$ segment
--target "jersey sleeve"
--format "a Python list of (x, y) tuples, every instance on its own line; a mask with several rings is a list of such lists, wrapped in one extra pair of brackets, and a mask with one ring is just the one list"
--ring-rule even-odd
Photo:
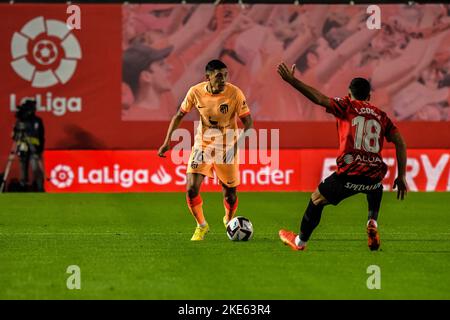
[(237, 106), (237, 112), (239, 117), (242, 118), (250, 114), (250, 110), (245, 97), (242, 91), (238, 89), (237, 92), (236, 100)]
[(351, 104), (350, 100), (346, 97), (347, 98), (340, 98), (336, 97), (334, 98), (330, 98), (330, 103), (329, 107), (326, 108), (326, 112), (333, 114), (335, 117), (342, 118), (344, 117)]
[(390, 138), (394, 134), (399, 131), (398, 130), (398, 129), (390, 119), (390, 118), (386, 116), (385, 119), (384, 123), (385, 128), (384, 128), (386, 140), (389, 142), (392, 142)]
[(184, 113), (188, 113), (194, 108), (196, 104), (196, 100), (193, 88), (190, 88), (185, 97), (180, 107), (180, 111)]

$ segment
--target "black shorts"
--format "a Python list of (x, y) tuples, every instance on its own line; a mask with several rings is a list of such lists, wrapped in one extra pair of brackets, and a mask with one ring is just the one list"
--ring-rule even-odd
[(318, 188), (320, 192), (326, 199), (330, 204), (336, 205), (343, 200), (347, 198), (356, 194), (361, 193), (382, 192), (383, 188), (381, 181), (374, 181), (366, 177), (358, 176), (353, 176), (339, 175), (335, 172), (319, 184)]

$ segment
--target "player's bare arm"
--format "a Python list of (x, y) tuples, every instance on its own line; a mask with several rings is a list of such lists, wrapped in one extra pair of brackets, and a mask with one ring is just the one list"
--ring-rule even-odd
[(244, 117), (240, 118), (242, 123), (243, 123), (244, 127), (244, 132), (251, 128), (253, 128), (253, 120), (250, 114), (249, 114)]
[(250, 129), (253, 128), (253, 120), (250, 114), (249, 114), (241, 118), (240, 119), (244, 126), (244, 131), (240, 137), (239, 137), (237, 142), (236, 143), (235, 149), (237, 149), (237, 147), (241, 139), (243, 139), (245, 136), (245, 132)]
[(313, 87), (309, 86), (298, 79), (294, 76), (295, 70), (295, 64), (289, 69), (283, 61), (282, 63), (278, 65), (278, 72), (282, 79), (287, 82), (306, 97), (314, 103), (326, 108), (330, 108), (330, 98), (323, 94), (319, 91)]
[(397, 188), (397, 199), (403, 200), (407, 192), (407, 185), (405, 177), (406, 170), (407, 154), (406, 149), (406, 145), (400, 133), (399, 132), (395, 132), (390, 136), (390, 140), (394, 143), (396, 150), (396, 154), (398, 170), (398, 175), (394, 182), (393, 189)]
[(237, 147), (242, 139), (245, 137), (245, 132), (250, 129), (253, 128), (253, 120), (250, 114), (249, 114), (241, 118), (240, 119), (244, 126), (244, 131), (238, 138), (235, 144), (235, 153), (237, 149)]
[(172, 134), (179, 126), (182, 120), (185, 115), (185, 113), (181, 111), (181, 108), (172, 118), (168, 128), (167, 134), (163, 144), (161, 146), (158, 151), (158, 155), (161, 157), (165, 157), (165, 152), (167, 152), (170, 148), (170, 141)]
[[(245, 132), (250, 129), (253, 128), (253, 120), (250, 114), (249, 114), (244, 117), (240, 118), (244, 126), (244, 130), (235, 143), (233, 149), (228, 152), (227, 151), (224, 155), (224, 162), (226, 163), (230, 163), (231, 161), (237, 153), (239, 144), (240, 144), (245, 137)], [(233, 153), (230, 152), (232, 151)]]

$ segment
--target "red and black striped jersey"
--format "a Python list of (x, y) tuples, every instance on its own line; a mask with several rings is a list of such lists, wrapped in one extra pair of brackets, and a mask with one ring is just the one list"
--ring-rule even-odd
[(352, 100), (348, 97), (343, 98), (332, 98), (330, 102), (330, 106), (326, 111), (336, 116), (339, 139), (339, 154), (337, 160), (337, 173), (352, 176), (360, 176), (379, 181), (383, 179), (387, 171), (387, 165), (382, 161), (381, 152), (383, 147), (384, 137), (390, 142), (389, 138), (397, 129), (396, 127), (385, 113), (366, 101)]

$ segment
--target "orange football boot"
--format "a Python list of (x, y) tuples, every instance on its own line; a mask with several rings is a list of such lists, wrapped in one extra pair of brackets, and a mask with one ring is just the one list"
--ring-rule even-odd
[(298, 251), (302, 251), (306, 249), (306, 245), (302, 246), (298, 246), (295, 241), (297, 234), (296, 234), (293, 232), (286, 230), (283, 229), (279, 231), (279, 236), (281, 240), (284, 244), (288, 245), (294, 250)]
[(373, 251), (378, 250), (380, 246), (380, 238), (375, 221), (376, 220), (371, 219), (368, 224), (367, 226), (368, 244), (369, 249)]

